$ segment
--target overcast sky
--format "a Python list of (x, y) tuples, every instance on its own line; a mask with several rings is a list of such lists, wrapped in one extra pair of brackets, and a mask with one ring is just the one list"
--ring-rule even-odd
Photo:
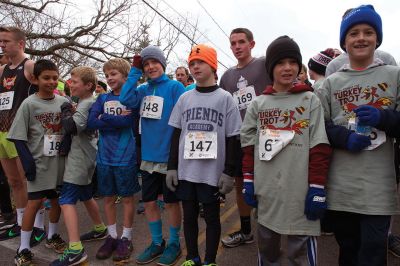
[[(209, 44), (217, 49), (218, 58), (226, 67), (234, 66), (236, 62), (229, 48), (229, 41), (222, 30), (228, 35), (233, 28), (242, 27), (248, 28), (253, 32), (256, 43), (252, 56), (264, 56), (268, 44), (281, 35), (287, 35), (291, 37), (299, 44), (303, 57), (303, 63), (307, 64), (310, 57), (327, 48), (339, 48), (339, 33), (341, 18), (344, 12), (349, 8), (356, 7), (362, 4), (372, 4), (383, 20), (383, 42), (379, 49), (389, 52), (395, 57), (396, 61), (400, 62), (400, 0), (372, 0), (368, 2), (362, 2), (358, 0), (335, 1), (331, 0), (304, 0), (298, 1), (290, 0), (146, 0), (155, 7), (158, 1), (158, 10), (168, 18), (175, 18), (180, 17), (175, 11), (186, 17), (190, 17), (194, 21), (198, 18), (199, 22), (198, 26), (199, 30), (215, 43)], [(168, 72), (172, 72), (176, 67), (186, 60), (189, 52), (190, 42), (182, 36), (180, 44), (173, 50), (180, 60), (171, 57)], [(82, 3), (81, 0), (72, 0), (78, 2), (77, 7), (83, 10), (93, 8), (93, 3), (87, 2)], [(221, 31), (200, 5), (205, 8), (221, 27)], [(220, 65), (218, 71), (220, 75), (224, 72), (225, 68)], [(207, 43), (204, 37), (201, 41)], [(171, 5), (175, 10), (171, 9)]]
[[(362, 4), (372, 4), (383, 20), (383, 42), (379, 49), (389, 52), (395, 57), (396, 61), (400, 61), (400, 0), (387, 0), (363, 2), (351, 0), (343, 1), (305, 0), (299, 1), (277, 0), (200, 0), (200, 2), (228, 35), (233, 28), (240, 27), (249, 28), (254, 34), (256, 45), (253, 51), (253, 55), (258, 56), (264, 55), (268, 44), (280, 35), (287, 35), (293, 38), (300, 46), (304, 63), (308, 62), (309, 58), (328, 47), (339, 48), (339, 31), (342, 14), (349, 8), (358, 6)], [(190, 13), (199, 18), (199, 27), (213, 42), (230, 55), (229, 41), (222, 31), (215, 25), (196, 0), (171, 0), (167, 3), (183, 14)], [(218, 58), (229, 67), (236, 64), (218, 49)], [(160, 8), (165, 7), (164, 11), (172, 15), (177, 14), (161, 1)]]

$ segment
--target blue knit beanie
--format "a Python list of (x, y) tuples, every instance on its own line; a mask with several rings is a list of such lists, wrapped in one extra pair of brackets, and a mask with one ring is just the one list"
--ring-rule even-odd
[(155, 46), (149, 45), (141, 51), (142, 63), (143, 63), (148, 59), (154, 59), (158, 61), (162, 65), (164, 70), (166, 69), (167, 62), (163, 52), (159, 47)]
[(346, 51), (344, 43), (345, 43), (345, 38), (348, 31), (354, 26), (358, 24), (367, 24), (374, 28), (376, 32), (377, 36), (377, 49), (381, 45), (383, 36), (382, 29), (382, 21), (380, 16), (374, 9), (373, 5), (362, 5), (353, 9), (347, 14), (346, 14), (342, 20), (340, 28), (340, 45), (343, 50)]

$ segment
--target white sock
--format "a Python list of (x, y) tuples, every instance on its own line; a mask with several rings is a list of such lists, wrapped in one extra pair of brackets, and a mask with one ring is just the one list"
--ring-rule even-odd
[(22, 224), (23, 214), (25, 209), (26, 208), (18, 208), (16, 209), (17, 213), (17, 223), (20, 227)]
[(48, 236), (46, 237), (49, 239), (51, 239), (53, 235), (58, 233), (58, 223), (53, 223), (49, 222)]
[(112, 224), (114, 225), (109, 225), (107, 226), (108, 232), (111, 237), (115, 239), (117, 239), (117, 231), (116, 224)]
[(35, 218), (34, 227), (36, 227), (44, 230), (44, 219), (45, 209), (43, 208), (44, 209), (40, 209), (36, 214)]
[(23, 249), (27, 249), (30, 250), (30, 240), (32, 232), (33, 231), (25, 231), (21, 230), (21, 244), (19, 248), (19, 252), (23, 250)]
[(123, 227), (123, 231), (122, 233), (121, 240), (124, 236), (125, 237), (129, 240), (132, 240), (132, 228), (129, 228)]

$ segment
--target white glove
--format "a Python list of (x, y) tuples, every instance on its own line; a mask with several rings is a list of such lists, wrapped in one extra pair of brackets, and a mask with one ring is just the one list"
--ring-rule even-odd
[(218, 182), (219, 192), (222, 194), (227, 194), (232, 191), (232, 190), (234, 186), (234, 181), (233, 177), (229, 176), (224, 173), (223, 172)]
[(169, 189), (174, 192), (176, 190), (176, 186), (178, 186), (178, 181), (177, 170), (168, 170), (166, 176), (166, 184)]

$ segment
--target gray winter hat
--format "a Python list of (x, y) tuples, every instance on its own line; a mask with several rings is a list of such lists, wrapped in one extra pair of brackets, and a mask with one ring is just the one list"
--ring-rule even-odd
[(160, 62), (164, 69), (165, 71), (166, 67), (166, 63), (167, 65), (166, 59), (163, 52), (159, 47), (155, 46), (149, 45), (141, 51), (142, 63), (143, 63), (148, 59), (154, 59)]

